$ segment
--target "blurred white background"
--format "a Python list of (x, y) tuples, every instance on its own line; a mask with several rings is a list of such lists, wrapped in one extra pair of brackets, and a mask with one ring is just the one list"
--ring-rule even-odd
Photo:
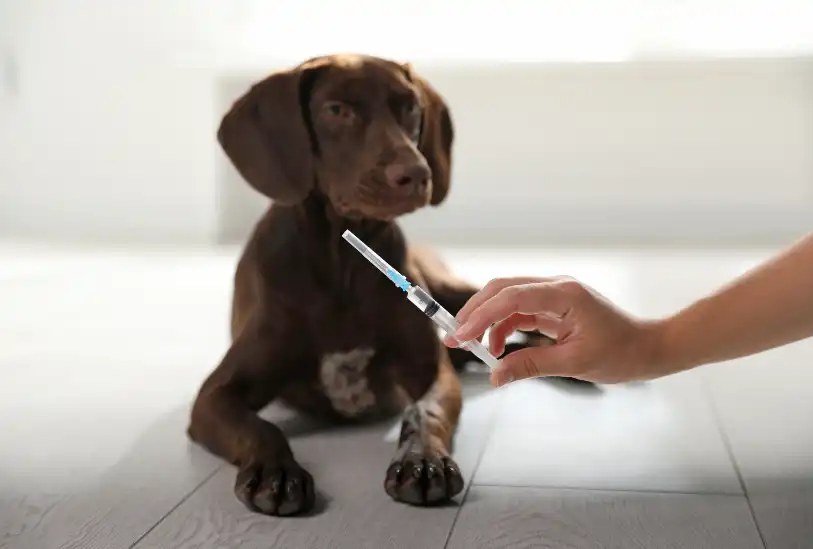
[(28, 0), (0, 2), (0, 235), (36, 239), (139, 244), (207, 244), (240, 241), (265, 204), (238, 179), (213, 139), (217, 122), (229, 103), (253, 81), (273, 70), (315, 55), (337, 51), (359, 51), (414, 62), (449, 101), (458, 131), (453, 194), (441, 210), (420, 212), (404, 220), (408, 231), (418, 237), (447, 245), (744, 245), (781, 243), (808, 229), (813, 211), (813, 3), (806, 0), (712, 0), (500, 1), (474, 5), (458, 0), (272, 2), (255, 0)]

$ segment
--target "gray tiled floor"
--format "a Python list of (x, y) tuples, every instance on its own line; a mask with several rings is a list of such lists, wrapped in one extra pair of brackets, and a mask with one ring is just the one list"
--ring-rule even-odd
[[(200, 381), (225, 348), (233, 254), (119, 254), (32, 250), (0, 246), (0, 533), (1, 549), (290, 548), (434, 548), (705, 549), (810, 549), (813, 545), (813, 401), (808, 395), (813, 377), (813, 342), (805, 342), (755, 357), (641, 385), (611, 387), (599, 394), (576, 394), (534, 380), (494, 391), (476, 374), (466, 375), (467, 398), (455, 454), (469, 481), (468, 494), (457, 504), (430, 510), (396, 505), (382, 491), (383, 474), (393, 450), (391, 424), (346, 430), (318, 430), (275, 408), (265, 411), (287, 425), (297, 457), (314, 473), (321, 495), (319, 512), (307, 518), (275, 519), (249, 513), (232, 497), (233, 469), (187, 442), (184, 434), (188, 405)], [(658, 314), (675, 308), (750, 265), (765, 253), (575, 253), (501, 254), (448, 252), (451, 264), (474, 281), (515, 272), (572, 273), (639, 314)]]
[[(641, 491), (742, 494), (742, 490), (695, 374), (684, 374), (642, 386), (606, 387), (602, 395), (581, 397), (555, 390), (543, 384), (525, 382), (506, 388), (505, 400), (511, 403), (501, 408), (496, 420), (496, 426), (475, 478), (477, 484)], [(529, 456), (534, 456), (532, 468)]]
[(744, 497), (736, 496), (559, 490), (524, 488), (476, 487), (472, 490), (457, 522), (448, 547), (452, 549), (487, 548), (556, 548), (591, 549), (668, 548), (717, 549), (721, 548), (756, 549), (762, 546)]
[(783, 349), (778, 349), (764, 356), (751, 357), (704, 372), (721, 424), (741, 474), (759, 525), (768, 547), (807, 549), (813, 547), (813, 400), (811, 392), (813, 385), (813, 341), (806, 341)]

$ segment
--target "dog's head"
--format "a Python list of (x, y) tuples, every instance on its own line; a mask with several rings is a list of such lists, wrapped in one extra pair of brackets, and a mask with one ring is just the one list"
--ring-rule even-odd
[(310, 60), (290, 70), (273, 74), (255, 85), (233, 105), (224, 117), (218, 131), (219, 143), (239, 173), (255, 189), (280, 204), (294, 205), (315, 191), (328, 198), (339, 214), (347, 217), (389, 220), (430, 204), (436, 205), (444, 200), (450, 185), (453, 127), (448, 107), (438, 93), (408, 66), (368, 56), (328, 56)]

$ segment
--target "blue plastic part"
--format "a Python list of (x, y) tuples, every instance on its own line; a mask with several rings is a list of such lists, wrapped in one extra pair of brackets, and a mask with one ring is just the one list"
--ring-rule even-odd
[(388, 269), (386, 274), (395, 285), (399, 288), (405, 292), (409, 289), (411, 285), (405, 277), (399, 273), (391, 269)]

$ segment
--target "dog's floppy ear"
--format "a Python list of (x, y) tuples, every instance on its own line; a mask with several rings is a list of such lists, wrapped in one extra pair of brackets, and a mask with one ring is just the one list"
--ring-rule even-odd
[(429, 85), (427, 81), (414, 73), (407, 64), (406, 69), (410, 74), (411, 79), (421, 90), (423, 97), (423, 114), (420, 139), (418, 148), (426, 159), (432, 171), (432, 190), (431, 205), (438, 205), (445, 199), (449, 191), (451, 180), (452, 149), (454, 137), (454, 129), (449, 108), (440, 94)]
[(224, 115), (217, 133), (217, 138), (222, 148), (236, 169), (249, 185), (264, 195), (284, 205), (296, 204), (304, 199), (314, 186), (314, 163), (311, 139), (306, 120), (310, 91), (317, 68), (300, 67), (275, 73), (255, 85), (234, 103), (230, 110)]

